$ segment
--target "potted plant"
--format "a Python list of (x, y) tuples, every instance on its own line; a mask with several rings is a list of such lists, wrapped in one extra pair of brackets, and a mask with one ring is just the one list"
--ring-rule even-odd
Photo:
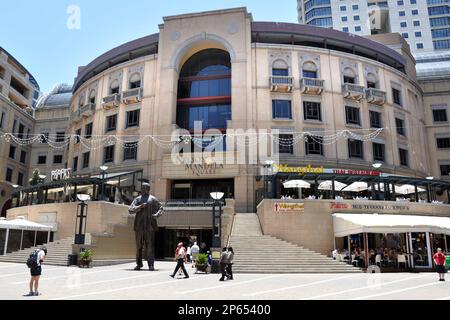
[(92, 262), (92, 251), (91, 249), (87, 249), (81, 252), (80, 253), (79, 267), (87, 267), (89, 268)]
[(208, 263), (208, 255), (206, 254), (198, 254), (195, 264), (197, 271), (199, 271), (207, 273)]

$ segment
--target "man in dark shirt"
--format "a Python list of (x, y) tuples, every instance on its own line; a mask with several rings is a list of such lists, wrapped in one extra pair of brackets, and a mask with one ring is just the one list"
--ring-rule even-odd
[(134, 200), (129, 209), (129, 214), (136, 214), (134, 225), (135, 237), (137, 250), (136, 255), (136, 265), (135, 270), (139, 270), (143, 267), (142, 258), (142, 253), (145, 248), (145, 257), (149, 266), (149, 270), (154, 271), (154, 255), (155, 233), (157, 229), (157, 223), (156, 219), (163, 214), (163, 208), (161, 204), (154, 196), (150, 195), (150, 185), (147, 183), (143, 183), (142, 188), (142, 194)]

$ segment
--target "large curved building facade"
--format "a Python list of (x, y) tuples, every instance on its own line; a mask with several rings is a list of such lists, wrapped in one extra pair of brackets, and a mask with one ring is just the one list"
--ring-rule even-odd
[[(426, 147), (422, 92), (415, 78), (413, 60), (377, 42), (338, 31), (303, 25), (254, 21), (244, 8), (165, 17), (159, 33), (124, 44), (102, 55), (80, 70), (73, 88), (69, 133), (87, 137), (82, 143), (76, 139), (69, 145), (68, 166), (77, 174), (98, 174), (100, 166), (107, 165), (110, 172), (141, 170), (154, 185), (153, 192), (162, 199), (186, 197), (205, 199), (213, 189), (219, 189), (236, 200), (237, 211), (254, 210), (256, 191), (262, 187), (262, 181), (255, 178), (257, 170), (254, 165), (246, 164), (225, 165), (209, 170), (194, 169), (190, 166), (175, 164), (171, 161), (171, 145), (166, 143), (174, 129), (179, 127), (192, 132), (194, 121), (203, 119), (203, 129), (216, 128), (223, 132), (227, 129), (279, 130), (279, 141), (293, 142), (273, 148), (282, 163), (294, 166), (307, 165), (335, 168), (366, 169), (376, 162), (382, 163), (383, 172), (416, 177), (430, 176), (430, 167)], [(356, 133), (373, 133), (378, 128), (384, 129), (372, 139), (342, 138), (330, 144), (319, 137), (346, 130)], [(122, 141), (92, 148), (86, 140), (105, 135), (118, 136)], [(296, 132), (317, 132), (316, 139), (296, 142)], [(137, 143), (141, 136), (155, 136), (147, 143)], [(225, 151), (233, 153), (237, 147), (227, 143)]]

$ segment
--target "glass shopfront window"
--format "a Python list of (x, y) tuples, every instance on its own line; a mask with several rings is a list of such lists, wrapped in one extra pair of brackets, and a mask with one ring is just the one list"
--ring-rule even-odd
[(421, 266), (425, 267), (429, 266), (428, 245), (428, 240), (427, 233), (423, 232), (412, 232), (411, 234), (412, 250), (413, 258), (415, 266)]
[(221, 129), (227, 129), (227, 121), (231, 119), (231, 104), (210, 104), (212, 105), (192, 106), (185, 106), (178, 108), (177, 117), (177, 125), (182, 128), (189, 130), (194, 130), (194, 121), (201, 121), (203, 130), (214, 128)]

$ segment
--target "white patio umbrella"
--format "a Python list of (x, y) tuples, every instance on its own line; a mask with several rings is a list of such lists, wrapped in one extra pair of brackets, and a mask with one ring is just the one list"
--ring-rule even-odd
[[(397, 188), (396, 186), (396, 193), (402, 194), (405, 195), (415, 193), (415, 186), (407, 184), (406, 184)], [(417, 191), (420, 192), (425, 192), (426, 190), (422, 188), (418, 187), (417, 186)]]
[[(332, 180), (325, 180), (327, 181), (322, 181), (319, 185), (318, 189), (321, 190), (332, 190)], [(347, 186), (347, 184), (341, 183), (337, 181), (334, 182), (335, 186), (335, 190), (338, 191), (342, 190), (343, 188)]]
[(340, 191), (359, 192), (369, 189), (368, 188), (368, 184), (365, 182), (357, 181), (359, 182), (355, 182), (349, 185)]
[(310, 183), (307, 182), (303, 180), (291, 180), (283, 183), (284, 188), (310, 188)]

